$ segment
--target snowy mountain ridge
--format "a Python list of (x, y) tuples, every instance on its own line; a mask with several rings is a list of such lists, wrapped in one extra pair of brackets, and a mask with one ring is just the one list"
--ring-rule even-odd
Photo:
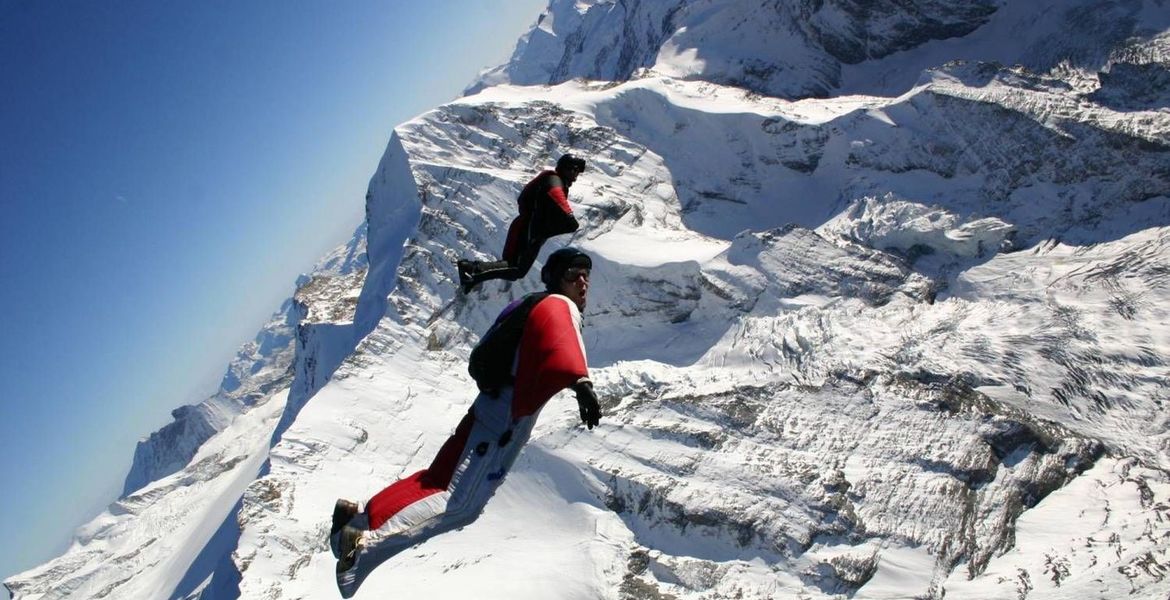
[[(1163, 598), (1170, 594), (1170, 421), (1166, 409), (1170, 338), (1166, 311), (1170, 226), (1170, 8), (1161, 2), (920, 3), (644, 1), (553, 3), (507, 65), (483, 76), (471, 95), (397, 127), (369, 189), (366, 227), (299, 286), (295, 330), (286, 343), (297, 353), (291, 364), (235, 362), (257, 390), (281, 367), (280, 389), (223, 422), (181, 469), (146, 482), (85, 528), (67, 555), (4, 583), (20, 598), (95, 597), (254, 598), (331, 597), (333, 561), (325, 541), (327, 514), (336, 496), (362, 499), (427, 463), (474, 396), (464, 367), (470, 347), (507, 301), (536, 288), (533, 277), (455, 298), (454, 258), (491, 256), (500, 249), (520, 185), (566, 150), (591, 162), (570, 196), (583, 228), (544, 251), (571, 243), (593, 254), (595, 266), (584, 335), (604, 414), (600, 428), (585, 432), (566, 396), (551, 400), (515, 470), (477, 523), (403, 553), (374, 574), (357, 597), (408, 596), (499, 598)], [(189, 452), (160, 435), (158, 452)], [(1052, 41), (1068, 23), (1086, 35)], [(746, 58), (778, 66), (767, 73)]]
[[(315, 314), (322, 311), (353, 310), (350, 302), (339, 302), (320, 290), (337, 286), (336, 279), (356, 279), (358, 287), (365, 271), (364, 232), (358, 231), (352, 240), (319, 261), (311, 275), (303, 275), (296, 283), (296, 293), (284, 303), (252, 341), (245, 344), (228, 367), (217, 393), (201, 404), (180, 406), (171, 413), (175, 420), (138, 444), (122, 495), (127, 496), (150, 483), (178, 471), (188, 464), (203, 443), (224, 429), (240, 414), (292, 383), (294, 375), (294, 342), (300, 325), (327, 320), (329, 315)], [(343, 288), (356, 286), (351, 282)]]

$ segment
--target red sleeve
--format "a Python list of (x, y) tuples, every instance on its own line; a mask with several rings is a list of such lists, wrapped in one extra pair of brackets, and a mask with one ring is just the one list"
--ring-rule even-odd
[(535, 306), (529, 316), (519, 345), (513, 404), (513, 416), (517, 418), (534, 414), (555, 394), (588, 375), (583, 343), (574, 313), (576, 308), (567, 298), (559, 295), (550, 295)]
[(563, 188), (559, 185), (554, 185), (549, 188), (547, 194), (566, 215), (573, 215), (572, 211)]

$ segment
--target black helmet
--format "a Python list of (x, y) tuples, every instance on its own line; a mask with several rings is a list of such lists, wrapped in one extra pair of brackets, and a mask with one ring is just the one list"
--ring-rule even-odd
[(556, 171), (563, 171), (568, 169), (572, 169), (579, 173), (584, 172), (586, 165), (586, 161), (582, 158), (576, 156), (572, 154), (565, 154), (558, 159), (556, 166)]
[(572, 247), (565, 247), (552, 252), (546, 260), (541, 270), (541, 280), (549, 291), (556, 291), (559, 287), (566, 271), (573, 267), (583, 267), (587, 269), (592, 269), (592, 262), (589, 256), (580, 250)]

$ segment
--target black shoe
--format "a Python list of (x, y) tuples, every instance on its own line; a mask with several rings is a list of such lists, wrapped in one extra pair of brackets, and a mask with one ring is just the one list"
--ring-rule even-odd
[(335, 504), (332, 520), (332, 524), (330, 534), (330, 544), (333, 555), (338, 559), (341, 555), (341, 533), (346, 525), (357, 515), (359, 507), (357, 503), (344, 499), (338, 499)]
[(464, 294), (468, 294), (479, 284), (475, 279), (475, 275), (478, 270), (478, 263), (474, 261), (460, 260), (457, 263), (457, 270), (461, 289)]

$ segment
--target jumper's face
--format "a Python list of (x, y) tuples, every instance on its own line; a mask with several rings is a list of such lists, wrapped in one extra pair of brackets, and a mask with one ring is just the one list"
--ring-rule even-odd
[(561, 293), (565, 295), (577, 305), (580, 311), (584, 312), (586, 304), (587, 294), (589, 286), (590, 269), (583, 267), (573, 267), (566, 270), (561, 280)]
[(556, 171), (558, 175), (567, 186), (571, 186), (576, 180), (580, 174), (579, 170), (572, 166), (569, 166), (557, 169)]

